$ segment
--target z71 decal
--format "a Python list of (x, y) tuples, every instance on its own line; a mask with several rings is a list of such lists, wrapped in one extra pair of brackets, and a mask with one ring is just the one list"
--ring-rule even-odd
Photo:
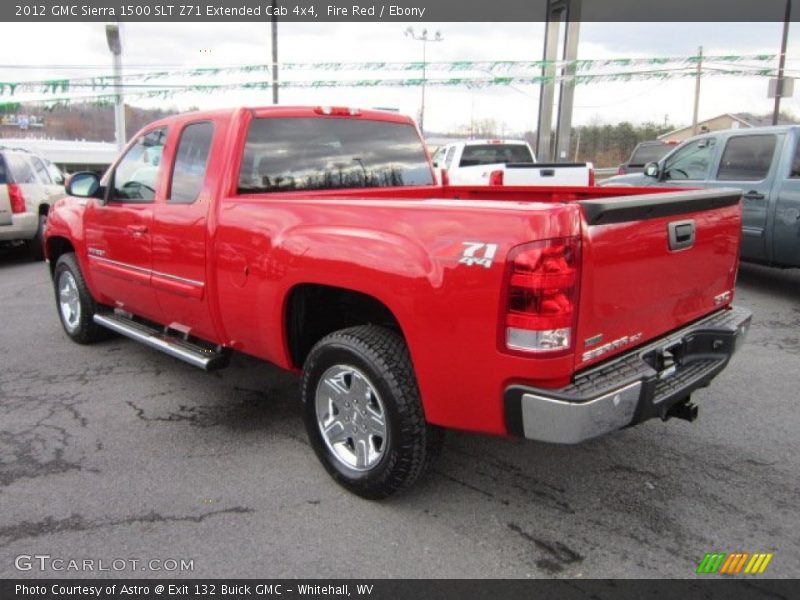
[(497, 249), (497, 244), (477, 242), (462, 242), (465, 247), (461, 258), (458, 263), (470, 266), (479, 265), (487, 268), (491, 268)]

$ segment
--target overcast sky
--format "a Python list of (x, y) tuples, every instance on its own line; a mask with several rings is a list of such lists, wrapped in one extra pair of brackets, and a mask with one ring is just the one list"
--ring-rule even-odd
[[(581, 27), (578, 59), (622, 58), (693, 55), (702, 44), (706, 55), (779, 53), (782, 23), (584, 23)], [(268, 23), (124, 23), (124, 61), (129, 71), (163, 67), (171, 68), (263, 63), (271, 60)], [(19, 81), (110, 73), (110, 59), (102, 23), (24, 24), (1, 23), (0, 36), (0, 81)], [(421, 61), (422, 45), (402, 35), (408, 24), (391, 23), (281, 23), (279, 31), (280, 62)], [(574, 124), (658, 121), (680, 126), (691, 122), (695, 80), (681, 79), (667, 81), (599, 82), (576, 87)], [(478, 89), (427, 87), (425, 129), (439, 131), (468, 126), (471, 119), (494, 119), (510, 132), (535, 129), (538, 106), (538, 85)], [(428, 44), (428, 61), (499, 60), (541, 60), (544, 25), (540, 23), (429, 23), (413, 26), (441, 32), (445, 41)], [(420, 106), (420, 88), (340, 88), (326, 89), (281, 89), (281, 103), (393, 107), (415, 116)], [(705, 77), (701, 92), (700, 119), (727, 112), (770, 113), (773, 101), (766, 98), (767, 81), (761, 77)], [(271, 91), (222, 91), (211, 94), (185, 94), (169, 99), (129, 99), (135, 105), (213, 108), (226, 106), (271, 104)], [(348, 73), (295, 71), (282, 73), (285, 78), (311, 79), (419, 77), (421, 73), (375, 72)], [(800, 24), (795, 23), (791, 32), (787, 65), (790, 74), (800, 75)], [(794, 98), (784, 100), (783, 107), (800, 116), (800, 84)], [(428, 72), (428, 78), (455, 76), (449, 72)], [(75, 65), (100, 65), (98, 69), (74, 69)], [(40, 67), (12, 68), (14, 64)], [(221, 76), (206, 82), (227, 80)]]

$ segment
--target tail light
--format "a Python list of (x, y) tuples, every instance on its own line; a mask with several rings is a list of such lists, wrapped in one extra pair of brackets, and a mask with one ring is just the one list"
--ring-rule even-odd
[(589, 168), (589, 172), (588, 185), (591, 186), (595, 186), (596, 184), (596, 176), (594, 168)]
[(450, 185), (449, 176), (448, 170), (443, 168), (440, 172), (440, 178), (442, 187), (443, 186), (448, 186)]
[(626, 173), (626, 168), (622, 165), (621, 164), (618, 168), (617, 176), (618, 175), (625, 175)]
[(507, 265), (507, 293), (503, 316), (504, 344), (507, 350), (529, 353), (563, 353), (572, 349), (577, 313), (579, 279), (580, 241), (578, 237), (545, 240), (523, 245), (511, 250)]
[(489, 178), (489, 185), (503, 185), (504, 179), (504, 170), (495, 170), (490, 173)]
[(24, 213), (26, 210), (26, 206), (25, 199), (18, 184), (10, 183), (7, 185), (8, 191), (8, 195), (10, 200), (11, 210), (14, 214)]

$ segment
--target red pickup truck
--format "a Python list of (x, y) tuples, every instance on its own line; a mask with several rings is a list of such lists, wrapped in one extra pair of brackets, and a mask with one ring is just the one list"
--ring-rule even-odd
[(330, 474), (353, 493), (372, 498), (387, 496), (414, 483), (438, 451), (445, 427), (559, 443), (576, 443), (655, 417), (696, 417), (690, 393), (707, 385), (726, 365), (746, 334), (751, 314), (732, 306), (741, 232), (740, 190), (661, 191), (651, 188), (436, 186), (429, 156), (413, 120), (391, 113), (341, 108), (269, 107), (183, 114), (155, 122), (138, 133), (100, 181), (91, 173), (75, 174), (49, 216), (45, 242), (60, 319), (69, 338), (87, 344), (115, 331), (205, 369), (223, 367), (231, 350), (242, 352), (301, 373), (305, 423), (313, 448)]

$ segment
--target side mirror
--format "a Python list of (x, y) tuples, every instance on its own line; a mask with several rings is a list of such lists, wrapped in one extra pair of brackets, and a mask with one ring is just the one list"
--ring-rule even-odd
[(656, 162), (650, 162), (645, 165), (643, 172), (645, 176), (654, 178), (659, 179), (661, 175), (659, 164)]
[(89, 198), (90, 197), (96, 197), (100, 189), (99, 179), (95, 173), (86, 171), (88, 172), (79, 172), (70, 176), (66, 184), (65, 188), (68, 195), (72, 196)]

